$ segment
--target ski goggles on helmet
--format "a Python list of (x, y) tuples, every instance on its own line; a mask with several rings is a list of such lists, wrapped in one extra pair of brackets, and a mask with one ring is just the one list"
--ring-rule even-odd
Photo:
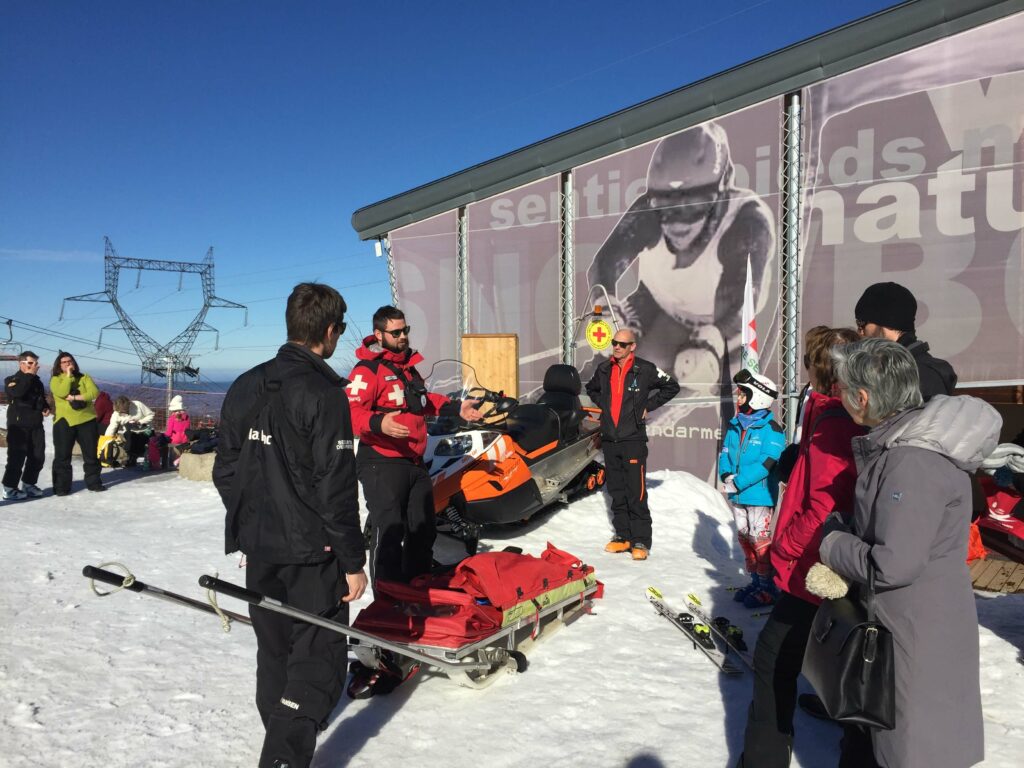
[(657, 211), (663, 221), (690, 224), (699, 222), (709, 217), (718, 201), (719, 193), (717, 187), (706, 187), (701, 189), (669, 190), (653, 190), (647, 194), (647, 202), (649, 209)]
[(738, 373), (733, 376), (733, 382), (739, 386), (758, 391), (773, 399), (778, 398), (778, 391), (767, 385), (760, 380), (747, 369), (741, 369)]

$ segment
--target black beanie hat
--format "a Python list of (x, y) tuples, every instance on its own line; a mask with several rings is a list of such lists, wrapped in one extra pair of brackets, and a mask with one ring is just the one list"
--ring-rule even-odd
[(864, 292), (855, 306), (855, 318), (860, 323), (871, 323), (900, 332), (914, 332), (917, 307), (916, 299), (908, 289), (896, 282), (885, 282), (871, 285)]

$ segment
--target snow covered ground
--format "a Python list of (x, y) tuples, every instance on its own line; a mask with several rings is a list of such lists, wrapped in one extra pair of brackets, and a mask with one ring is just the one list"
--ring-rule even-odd
[[(78, 460), (73, 494), (0, 505), (0, 550), (9, 578), (0, 593), (0, 766), (255, 766), (263, 734), (254, 705), (255, 640), (247, 626), (236, 624), (227, 635), (214, 617), (126, 591), (98, 599), (80, 574), (83, 565), (121, 561), (143, 582), (202, 599), (196, 579), (208, 572), (242, 584), (236, 556), (222, 556), (223, 509), (212, 485), (190, 482), (173, 474), (104, 469), (107, 494), (85, 492)], [(521, 528), (492, 531), (483, 545), (499, 549), (511, 543), (538, 554), (548, 540), (594, 565), (607, 590), (594, 611), (531, 650), (531, 668), (481, 691), (459, 688), (442, 676), (422, 674), (391, 695), (358, 702), (342, 699), (320, 744), (314, 766), (532, 767), (536, 765), (651, 768), (699, 765), (732, 767), (738, 756), (750, 693), (750, 675), (726, 679), (646, 602), (643, 590), (652, 583), (678, 604), (687, 591), (696, 590), (716, 614), (727, 614), (743, 628), (751, 646), (762, 621), (732, 602), (726, 587), (744, 583), (729, 514), (716, 492), (686, 473), (659, 471), (648, 479), (656, 533), (652, 557), (642, 564), (601, 551), (610, 534), (604, 495), (593, 496), (543, 515)], [(1016, 766), (1024, 752), (1024, 669), (1016, 660), (1024, 643), (1024, 597), (978, 594), (987, 766)], [(794, 766), (835, 766), (839, 729), (798, 713)], [(441, 536), (437, 551), (440, 560), (456, 560), (461, 546)], [(244, 612), (243, 605), (222, 597), (222, 607)], [(49, 464), (40, 484), (49, 489)]]

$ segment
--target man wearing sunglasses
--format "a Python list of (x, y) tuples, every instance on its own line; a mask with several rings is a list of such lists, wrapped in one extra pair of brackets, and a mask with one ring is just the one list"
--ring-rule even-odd
[(359, 361), (351, 372), (347, 389), (354, 431), (360, 441), (357, 461), (359, 474), (368, 508), (372, 534), (369, 557), (371, 582), (380, 579), (405, 582), (431, 569), (436, 528), (431, 482), (423, 460), (427, 438), (425, 417), (439, 414), (460, 416), (469, 422), (481, 419), (477, 401), (452, 401), (440, 394), (427, 392), (423, 379), (416, 366), (424, 360), (421, 354), (410, 347), (410, 328), (402, 311), (389, 305), (378, 309), (373, 318), (373, 335), (366, 337), (356, 354)]
[[(360, 598), (367, 585), (364, 544), (360, 524), (353, 437), (344, 389), (346, 382), (327, 364), (345, 328), (346, 303), (333, 287), (315, 283), (296, 284), (286, 304), (287, 341), (274, 358), (242, 374), (229, 388), (222, 408), (220, 439), (212, 477), (226, 508), (226, 553), (240, 550), (246, 554), (246, 586), (264, 596), (347, 625), (350, 603)], [(266, 730), (259, 768), (304, 768), (311, 763), (317, 737), (340, 698), (347, 673), (347, 639), (338, 633), (257, 607), (249, 610), (257, 643), (256, 704)]]
[(19, 370), (4, 380), (4, 391), (9, 403), (7, 410), (7, 461), (2, 481), (4, 500), (20, 500), (29, 497), (41, 497), (43, 493), (36, 484), (45, 459), (45, 435), (42, 418), (50, 413), (42, 382), (38, 375), (38, 357), (34, 352), (26, 351), (18, 356)]
[(586, 387), (588, 396), (601, 411), (600, 422), (606, 473), (606, 484), (612, 499), (612, 518), (614, 536), (605, 548), (608, 553), (631, 552), (633, 560), (646, 560), (652, 544), (652, 526), (645, 485), (647, 450), (646, 418), (648, 413), (670, 401), (680, 390), (679, 383), (652, 363), (635, 356), (637, 338), (631, 329), (619, 329), (613, 337), (611, 358), (600, 364)]
[[(751, 268), (755, 303), (760, 303), (775, 242), (773, 214), (756, 193), (736, 186), (727, 135), (721, 126), (709, 122), (667, 137), (659, 143), (650, 161), (645, 192), (636, 199), (598, 250), (587, 273), (591, 287), (601, 285), (608, 291), (618, 323), (635, 329), (643, 340), (646, 355), (655, 365), (674, 374), (689, 395), (718, 395), (722, 390), (721, 364), (727, 355), (732, 360), (731, 371), (739, 367), (741, 313), (748, 260)], [(619, 280), (635, 270), (639, 283), (626, 297)]]

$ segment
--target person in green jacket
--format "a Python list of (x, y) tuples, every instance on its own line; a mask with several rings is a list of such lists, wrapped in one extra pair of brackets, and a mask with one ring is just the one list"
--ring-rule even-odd
[(76, 360), (70, 353), (60, 351), (53, 365), (50, 389), (54, 399), (55, 409), (53, 432), (54, 457), (52, 465), (52, 482), (55, 496), (70, 494), (72, 479), (71, 457), (73, 444), (78, 443), (83, 459), (86, 486), (91, 491), (106, 491), (100, 480), (100, 465), (97, 455), (99, 428), (93, 403), (99, 394), (98, 388), (88, 375), (81, 373)]

